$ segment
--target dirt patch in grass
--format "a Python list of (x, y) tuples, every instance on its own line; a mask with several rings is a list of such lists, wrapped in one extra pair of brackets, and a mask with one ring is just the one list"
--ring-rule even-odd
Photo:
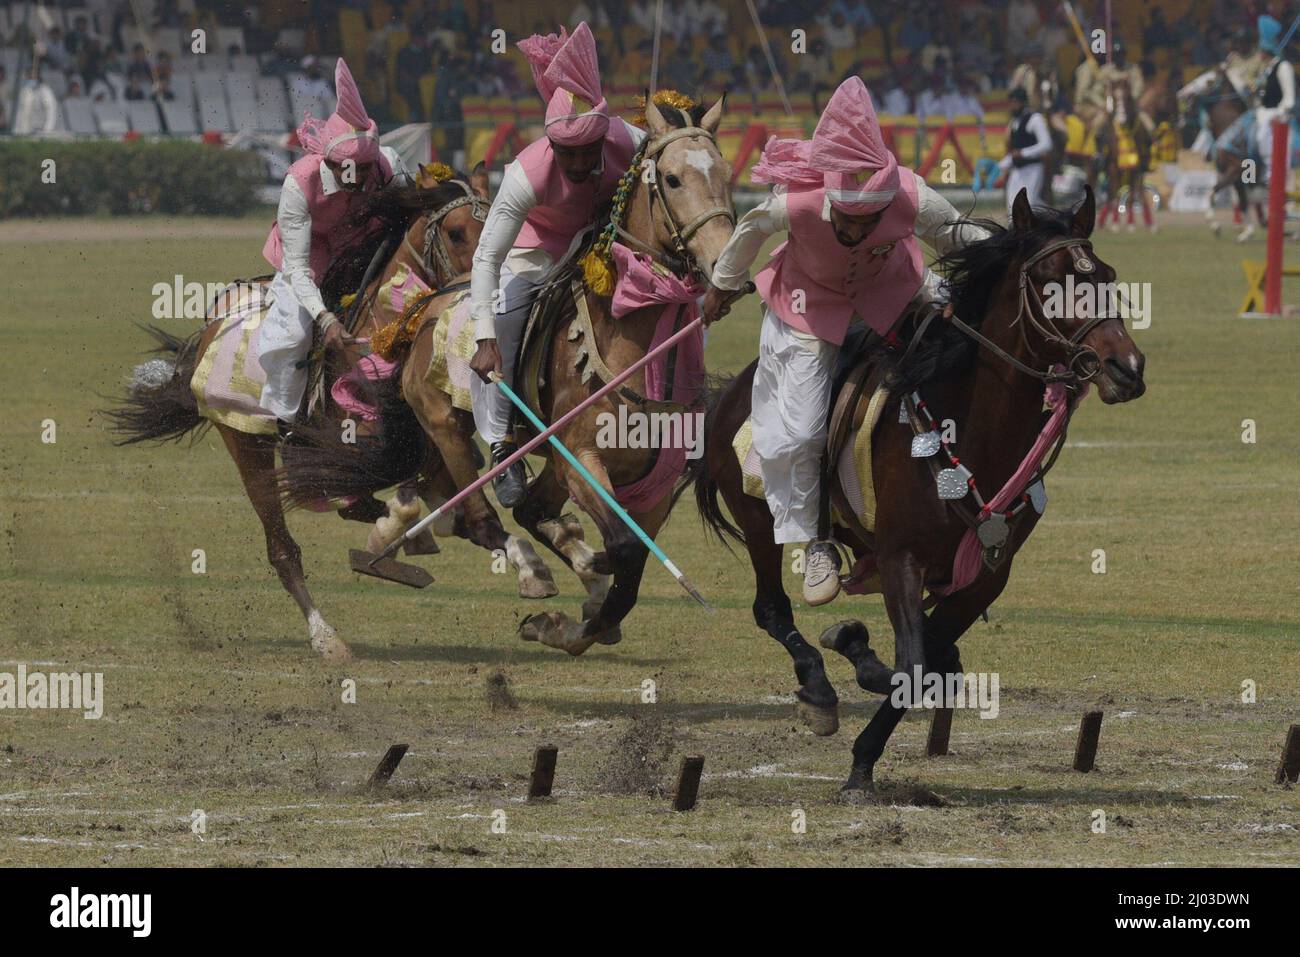
[(612, 794), (662, 796), (666, 791), (664, 775), (675, 746), (673, 728), (658, 710), (651, 710), (633, 716), (631, 723), (619, 737), (598, 777), (600, 789)]

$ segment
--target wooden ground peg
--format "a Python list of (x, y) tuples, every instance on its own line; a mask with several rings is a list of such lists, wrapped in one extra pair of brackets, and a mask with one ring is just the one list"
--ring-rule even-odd
[(935, 708), (933, 714), (927, 742), (927, 756), (944, 756), (948, 754), (950, 735), (953, 717), (953, 708)]
[(680, 770), (673, 806), (675, 811), (683, 812), (693, 809), (696, 804), (704, 760), (703, 756), (689, 756), (683, 758)]
[(529, 800), (551, 796), (558, 752), (558, 748), (553, 745), (544, 745), (536, 749), (534, 759), (528, 794)]
[(381, 787), (387, 783), (408, 750), (409, 744), (395, 744), (389, 748), (370, 777), (367, 785), (373, 787)]
[(1281, 784), (1285, 782), (1296, 783), (1300, 775), (1300, 724), (1292, 724), (1289, 730), (1281, 761), (1275, 777), (1276, 783)]
[(1085, 773), (1091, 771), (1094, 767), (1099, 738), (1104, 712), (1100, 710), (1086, 712), (1083, 717), (1080, 726), (1073, 766), (1074, 770)]

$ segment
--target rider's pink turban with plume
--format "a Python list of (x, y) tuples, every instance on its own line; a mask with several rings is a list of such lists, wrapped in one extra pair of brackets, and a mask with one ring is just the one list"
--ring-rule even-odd
[(378, 158), (379, 148), (377, 124), (368, 117), (355, 81), (344, 60), (340, 58), (336, 65), (335, 83), (337, 96), (337, 105), (333, 114), (324, 122), (310, 115), (306, 116), (297, 131), (298, 140), (309, 153), (318, 154), (333, 162), (341, 163), (350, 160), (359, 164), (372, 163)]
[(834, 93), (823, 112), (812, 138), (809, 153), (809, 164), (824, 173), (824, 185), (832, 206), (850, 215), (865, 215), (880, 211), (890, 204), (899, 187), (899, 172), (896, 159), (884, 144), (876, 114), (867, 88), (859, 77), (854, 76), (844, 81)]
[(604, 138), (609, 126), (608, 103), (602, 95), (595, 40), (585, 20), (569, 35), (562, 27), (559, 35), (535, 35), (518, 43), (518, 47), (528, 60), (539, 92), (546, 103), (545, 128), (547, 136), (560, 146), (578, 146), (593, 143)]

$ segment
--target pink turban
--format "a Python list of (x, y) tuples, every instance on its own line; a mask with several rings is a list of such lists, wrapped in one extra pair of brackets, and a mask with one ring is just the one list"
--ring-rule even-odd
[(379, 156), (379, 147), (377, 125), (367, 114), (354, 79), (344, 59), (337, 60), (335, 82), (337, 97), (337, 105), (334, 113), (324, 122), (308, 114), (297, 132), (299, 141), (308, 152), (318, 154), (331, 161), (340, 163), (350, 160), (358, 164), (373, 163)]
[(586, 145), (603, 139), (609, 127), (608, 104), (602, 95), (595, 40), (585, 20), (569, 36), (562, 27), (559, 35), (534, 36), (520, 42), (518, 46), (528, 60), (539, 92), (546, 103), (545, 128), (547, 136), (556, 144), (564, 146)]
[(880, 211), (889, 205), (899, 187), (899, 173), (896, 159), (884, 144), (870, 95), (862, 80), (855, 76), (844, 81), (835, 92), (823, 112), (812, 138), (809, 154), (810, 165), (824, 172), (823, 182), (832, 206), (850, 215), (865, 215)]

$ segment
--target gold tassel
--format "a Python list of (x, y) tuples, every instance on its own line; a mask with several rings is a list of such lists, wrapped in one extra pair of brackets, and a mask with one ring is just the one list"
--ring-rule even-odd
[(350, 307), (356, 298), (357, 293), (350, 293), (343, 296), (340, 301), (341, 308), (346, 309)]
[(587, 286), (596, 295), (604, 297), (613, 295), (616, 278), (613, 269), (608, 259), (593, 247), (581, 261), (584, 279)]

